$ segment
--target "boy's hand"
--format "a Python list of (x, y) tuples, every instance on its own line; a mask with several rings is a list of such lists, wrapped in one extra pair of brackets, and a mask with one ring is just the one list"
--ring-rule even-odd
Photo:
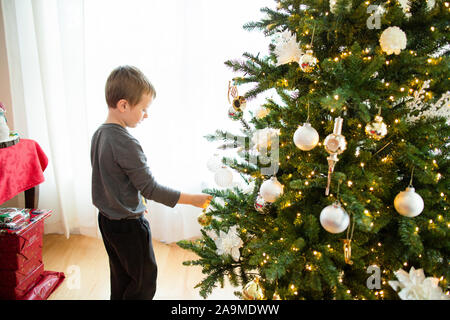
[(193, 194), (192, 205), (198, 207), (199, 207), (204, 209), (208, 207), (208, 206), (211, 201), (212, 197), (211, 195), (203, 194), (195, 194), (194, 196)]
[(186, 204), (205, 209), (209, 204), (212, 198), (212, 196), (207, 194), (193, 194), (181, 193), (179, 199), (178, 204)]

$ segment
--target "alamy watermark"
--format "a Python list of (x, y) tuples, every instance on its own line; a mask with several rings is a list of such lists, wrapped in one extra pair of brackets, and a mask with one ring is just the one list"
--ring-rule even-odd
[(367, 19), (366, 24), (368, 29), (380, 29), (381, 27), (381, 16), (384, 12), (384, 7), (380, 5), (369, 5), (367, 9), (367, 13), (372, 15)]
[[(229, 141), (234, 141), (233, 146), (235, 147), (239, 147), (248, 152), (245, 158), (248, 164), (259, 167), (261, 174), (271, 176), (277, 174), (279, 167), (279, 136), (276, 132), (276, 130), (270, 131), (259, 130), (260, 132), (255, 133), (250, 141), (248, 137), (242, 136), (236, 136), (227, 133), (224, 137), (224, 140)], [(230, 166), (234, 164), (232, 159), (227, 158), (224, 164)]]
[(77, 290), (81, 288), (81, 270), (80, 266), (76, 265), (71, 265), (67, 267), (66, 272), (66, 285), (69, 290)]
[(371, 275), (367, 278), (366, 285), (368, 289), (377, 289), (377, 290), (381, 289), (381, 271), (379, 267), (375, 265), (372, 265), (367, 268), (366, 272)]

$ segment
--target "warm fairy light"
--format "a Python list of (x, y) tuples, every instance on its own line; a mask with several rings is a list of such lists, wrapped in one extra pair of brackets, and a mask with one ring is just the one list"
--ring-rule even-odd
[(432, 224), (433, 222), (432, 218), (431, 220), (430, 218), (429, 223)]
[(395, 119), (395, 121), (394, 121), (396, 124), (400, 122), (400, 120), (399, 119)]
[(391, 84), (388, 82), (386, 82), (385, 85), (387, 87)]
[(428, 63), (432, 63), (434, 61), (430, 58), (428, 59), (427, 60)]
[(375, 189), (372, 187), (370, 187), (369, 190), (372, 191)]
[(349, 180), (347, 183), (350, 188), (353, 184), (353, 182)]
[(361, 161), (360, 165), (363, 169), (365, 165), (363, 162), (362, 163)]
[(386, 60), (386, 65), (389, 65), (390, 61), (388, 60)]
[(337, 58), (336, 56), (334, 59), (335, 62), (338, 62), (339, 60), (338, 56)]
[(394, 101), (394, 96), (390, 96), (389, 99), (392, 101)]
[(339, 95), (335, 95), (334, 98), (336, 100), (340, 99), (339, 98)]
[(430, 29), (432, 29), (430, 30), (434, 32), (435, 31), (435, 27), (433, 25)]

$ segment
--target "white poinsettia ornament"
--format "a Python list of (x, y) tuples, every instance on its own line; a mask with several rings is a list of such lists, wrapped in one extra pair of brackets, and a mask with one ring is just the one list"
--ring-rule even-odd
[(234, 261), (239, 261), (240, 255), (239, 249), (243, 246), (243, 242), (239, 235), (237, 231), (237, 226), (234, 226), (229, 229), (227, 233), (221, 230), (219, 234), (219, 237), (214, 240), (217, 248), (216, 253), (219, 255), (231, 255)]
[(277, 61), (276, 66), (278, 66), (292, 62), (298, 62), (300, 58), (304, 53), (300, 47), (300, 43), (296, 41), (296, 36), (288, 30), (278, 34), (275, 38), (275, 47), (274, 52), (277, 57)]
[(400, 269), (394, 273), (399, 281), (388, 281), (389, 285), (396, 291), (400, 289), (398, 293), (399, 297), (403, 300), (450, 300), (449, 296), (443, 293), (442, 289), (438, 286), (439, 280), (438, 278), (430, 277), (425, 278), (423, 270), (422, 268), (417, 270), (413, 266), (408, 273), (402, 269)]
[(400, 54), (401, 50), (406, 49), (407, 39), (405, 32), (396, 26), (385, 29), (381, 35), (379, 40), (382, 51), (386, 52), (389, 56), (394, 53), (397, 55)]

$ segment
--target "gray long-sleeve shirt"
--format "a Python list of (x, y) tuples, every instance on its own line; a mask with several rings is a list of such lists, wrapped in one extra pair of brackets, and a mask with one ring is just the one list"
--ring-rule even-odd
[(178, 202), (180, 195), (179, 191), (158, 184), (147, 165), (147, 159), (139, 142), (122, 126), (110, 123), (101, 125), (93, 135), (91, 145), (92, 183), (92, 196), (93, 204), (107, 217), (114, 220), (136, 218), (142, 215), (146, 208), (142, 200), (142, 195), (147, 199), (156, 201), (170, 207), (174, 207)]

